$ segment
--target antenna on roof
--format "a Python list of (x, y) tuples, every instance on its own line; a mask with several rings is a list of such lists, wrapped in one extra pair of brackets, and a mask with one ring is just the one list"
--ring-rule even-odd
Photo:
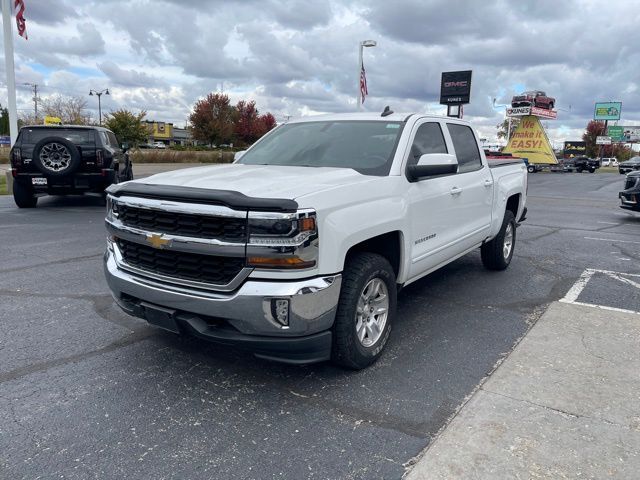
[(384, 109), (384, 110), (381, 115), (383, 117), (389, 116), (390, 115), (394, 113), (390, 108), (391, 107), (387, 106)]

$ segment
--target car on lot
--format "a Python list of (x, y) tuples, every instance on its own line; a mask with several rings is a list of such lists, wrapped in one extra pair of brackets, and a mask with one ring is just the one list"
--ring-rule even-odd
[(621, 201), (620, 207), (626, 209), (640, 211), (640, 171), (635, 171), (628, 174), (625, 179), (623, 190), (618, 194)]
[(625, 174), (631, 172), (635, 170), (640, 170), (640, 156), (635, 156), (628, 160), (620, 163), (618, 166), (619, 172), (621, 174)]
[(548, 97), (544, 91), (526, 91), (519, 95), (512, 97), (512, 107), (534, 106), (551, 110), (554, 108), (555, 102), (555, 98), (551, 97)]
[(152, 148), (161, 149), (166, 149), (167, 147), (167, 145), (165, 143), (158, 141), (152, 143)]
[(109, 130), (103, 127), (63, 125), (65, 126), (28, 126), (21, 128), (15, 144), (11, 149), (10, 156), (13, 180), (13, 194), (16, 205), (21, 208), (35, 208), (39, 195), (53, 195), (80, 194), (90, 192), (102, 193), (111, 184), (133, 179), (132, 166), (127, 154), (119, 145), (115, 135)]
[(619, 166), (619, 163), (616, 157), (605, 157), (603, 159), (602, 157), (601, 165), (604, 167), (615, 167)]
[(572, 172), (576, 172), (580, 173), (586, 171), (593, 173), (600, 167), (600, 159), (592, 159), (588, 157), (584, 156), (580, 156), (562, 160), (563, 171)]
[(259, 357), (299, 364), (330, 360), (350, 368), (364, 368), (381, 356), (395, 319), (397, 291), (476, 248), (486, 269), (505, 270), (513, 258), (517, 224), (525, 218), (527, 174), (523, 160), (511, 158), (488, 163), (472, 127), (463, 120), (415, 114), (395, 114), (387, 110), (381, 114), (368, 113), (342, 114), (303, 118), (280, 125), (255, 143), (233, 164), (174, 171), (111, 187), (107, 199), (107, 248), (104, 259), (106, 279), (118, 305), (126, 312), (172, 332), (190, 334), (211, 341), (246, 346)]

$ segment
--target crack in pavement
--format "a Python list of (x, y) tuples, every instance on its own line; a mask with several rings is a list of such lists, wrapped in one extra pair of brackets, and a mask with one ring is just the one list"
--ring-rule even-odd
[(104, 253), (98, 253), (100, 254), (95, 254), (64, 259), (24, 266), (16, 267), (5, 269), (0, 270), (0, 273), (7, 273), (48, 266), (66, 264), (89, 259), (101, 257)]

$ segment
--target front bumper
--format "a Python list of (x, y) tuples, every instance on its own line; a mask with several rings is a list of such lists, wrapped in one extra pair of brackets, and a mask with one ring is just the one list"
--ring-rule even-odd
[[(107, 249), (104, 258), (104, 268), (108, 284), (118, 304), (126, 313), (149, 320), (156, 308), (165, 311), (178, 327), (179, 332), (191, 334), (211, 341), (250, 348), (258, 356), (293, 363), (310, 363), (329, 359), (331, 351), (331, 328), (335, 318), (341, 284), (341, 274), (294, 281), (271, 281), (247, 280), (234, 292), (213, 292), (186, 288), (182, 286), (163, 283), (157, 280), (130, 273), (118, 266), (114, 253)], [(289, 306), (288, 326), (282, 326), (275, 318), (273, 302), (275, 300), (288, 300)]]
[(624, 191), (619, 193), (619, 197), (621, 201), (620, 207), (624, 209), (632, 210), (636, 211), (640, 211), (640, 192), (626, 193), (628, 192)]

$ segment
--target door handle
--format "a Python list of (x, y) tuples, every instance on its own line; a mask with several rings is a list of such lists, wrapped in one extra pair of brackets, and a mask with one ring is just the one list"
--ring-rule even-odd
[(484, 181), (484, 186), (487, 187), (492, 186), (494, 182), (493, 181), (493, 180), (488, 179)]
[(461, 188), (457, 187), (453, 187), (452, 189), (451, 187), (450, 194), (453, 195), (457, 195), (461, 194), (463, 190)]

